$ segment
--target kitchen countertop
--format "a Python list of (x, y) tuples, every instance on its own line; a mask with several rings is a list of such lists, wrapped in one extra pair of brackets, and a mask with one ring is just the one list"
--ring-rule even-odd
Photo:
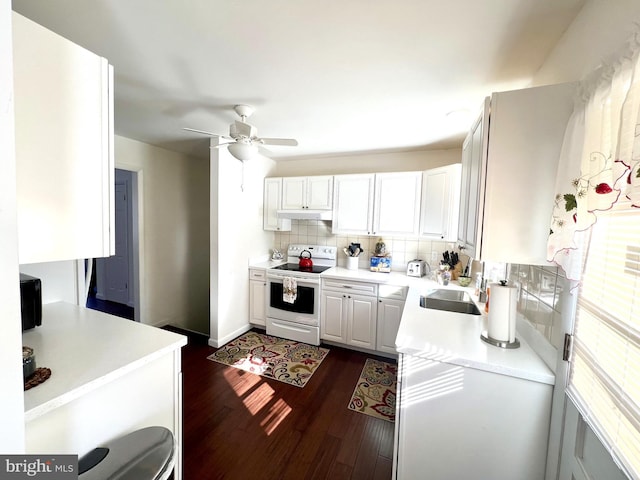
[[(555, 375), (538, 355), (520, 335), (516, 335), (522, 345), (516, 349), (505, 349), (490, 345), (480, 339), (481, 332), (487, 329), (487, 316), (484, 312), (484, 304), (476, 302), (483, 315), (472, 315), (422, 308), (419, 304), (419, 296), (430, 290), (440, 288), (460, 289), (469, 292), (473, 300), (477, 301), (472, 287), (462, 288), (454, 280), (446, 287), (426, 278), (409, 277), (402, 272), (381, 273), (364, 269), (352, 270), (342, 267), (334, 267), (320, 274), (321, 278), (344, 280), (350, 280), (409, 287), (405, 305), (396, 341), (396, 349), (400, 353), (530, 380), (553, 385), (555, 381)], [(277, 262), (269, 261), (251, 264), (250, 268), (271, 268), (284, 261)]]
[[(421, 286), (414, 285), (409, 289), (396, 341), (397, 352), (423, 358), (530, 380), (551, 385), (555, 383), (555, 375), (521, 336), (516, 335), (522, 345), (515, 349), (505, 349), (488, 344), (480, 339), (481, 332), (487, 329), (487, 314), (471, 315), (423, 308), (419, 304), (420, 295), (434, 288), (447, 288), (429, 280)], [(473, 291), (452, 284), (449, 288)], [(481, 309), (483, 313), (484, 304), (477, 304)]]
[(361, 269), (353, 270), (342, 267), (334, 267), (321, 273), (321, 278), (327, 278), (349, 280), (363, 281), (381, 284), (385, 284), (401, 286), (408, 286), (414, 283), (422, 282), (422, 279), (415, 277), (409, 277), (405, 274), (400, 272), (375, 272), (365, 269)]
[(281, 260), (260, 260), (249, 263), (249, 268), (254, 269), (259, 269), (264, 270), (276, 267), (276, 266), (287, 263), (286, 258)]
[(188, 339), (182, 335), (64, 302), (43, 305), (42, 326), (23, 332), (23, 344), (34, 349), (37, 367), (51, 368), (51, 378), (24, 393), (25, 421), (32, 420), (134, 370), (186, 345)]

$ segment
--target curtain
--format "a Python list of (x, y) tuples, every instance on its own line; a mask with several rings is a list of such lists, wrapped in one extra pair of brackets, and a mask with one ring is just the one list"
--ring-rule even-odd
[(623, 52), (615, 61), (611, 61), (580, 82), (577, 91), (574, 111), (567, 125), (559, 162), (555, 196), (548, 243), (547, 259), (561, 267), (568, 279), (577, 281), (581, 279), (583, 258), (579, 233), (588, 231), (597, 220), (598, 212), (608, 211), (620, 200), (630, 200), (633, 207), (640, 208), (640, 31), (627, 44)]

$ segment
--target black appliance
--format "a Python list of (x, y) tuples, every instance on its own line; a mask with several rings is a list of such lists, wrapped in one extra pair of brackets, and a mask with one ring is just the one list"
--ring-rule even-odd
[(289, 263), (276, 266), (272, 268), (275, 270), (283, 270), (295, 272), (320, 273), (333, 267), (330, 266), (322, 266), (314, 265), (311, 267), (302, 267), (296, 263)]
[(42, 304), (41, 281), (40, 279), (21, 273), (20, 274), (20, 285), (21, 307), (22, 331), (34, 328), (41, 325), (42, 321)]

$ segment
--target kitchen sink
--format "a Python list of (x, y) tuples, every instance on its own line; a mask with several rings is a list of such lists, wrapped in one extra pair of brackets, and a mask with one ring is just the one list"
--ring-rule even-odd
[(457, 290), (439, 289), (431, 292), (429, 294), (420, 296), (420, 306), (424, 308), (476, 315), (481, 315), (480, 311), (470, 297), (467, 292)]

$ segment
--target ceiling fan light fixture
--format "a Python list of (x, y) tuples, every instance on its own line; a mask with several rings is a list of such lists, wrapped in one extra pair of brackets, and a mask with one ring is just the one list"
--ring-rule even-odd
[(257, 155), (258, 151), (258, 146), (247, 143), (237, 142), (229, 145), (228, 149), (232, 156), (241, 161), (247, 161), (253, 159)]

